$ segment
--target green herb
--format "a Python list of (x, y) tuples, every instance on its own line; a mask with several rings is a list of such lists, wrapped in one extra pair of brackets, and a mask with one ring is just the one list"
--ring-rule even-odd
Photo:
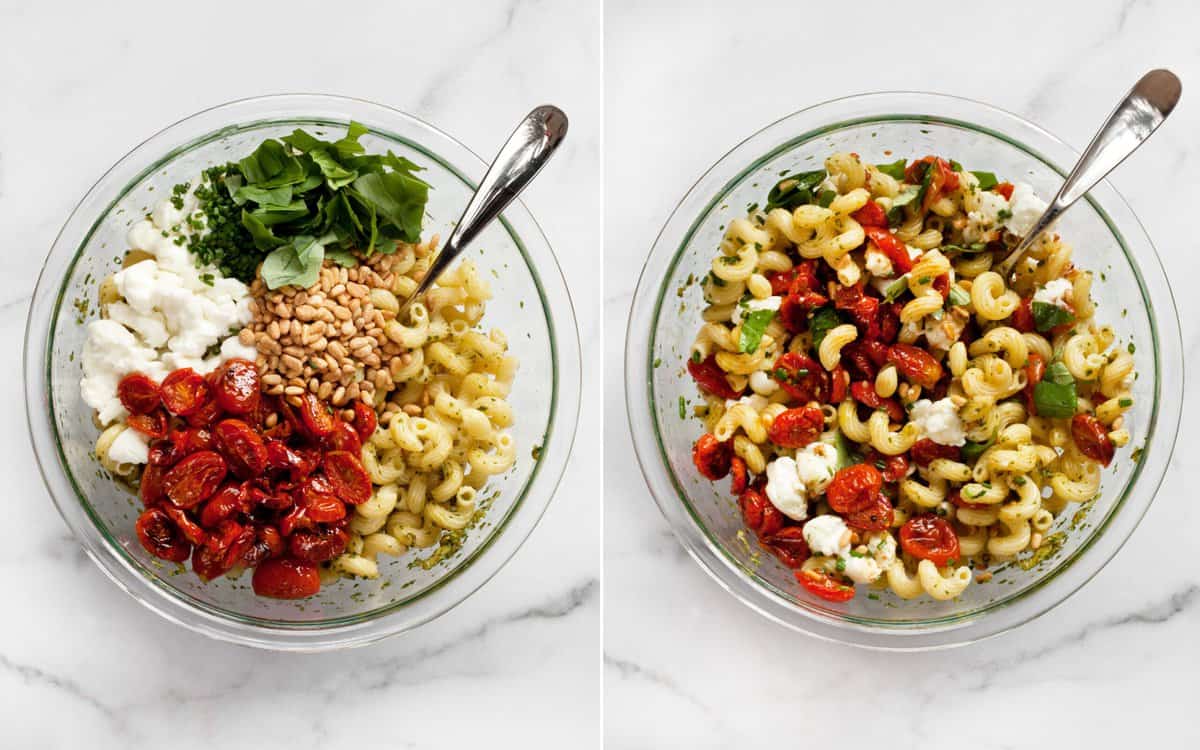
[(845, 558), (839, 557), (836, 562), (835, 565), (837, 572), (844, 572), (847, 564)]
[(962, 172), (963, 168), (962, 164), (953, 159), (948, 161), (952, 172)]
[(952, 252), (958, 252), (970, 254), (978, 253), (987, 250), (987, 243), (972, 243), (968, 245), (943, 245), (940, 249), (943, 253)]
[(815, 310), (810, 325), (810, 330), (814, 348), (819, 347), (825, 336), (829, 331), (841, 324), (841, 320), (835, 308), (829, 304)]
[(885, 300), (892, 303), (908, 290), (908, 279), (907, 275), (903, 275), (890, 283), (885, 287), (883, 295)]
[(901, 190), (899, 194), (892, 199), (891, 207), (887, 215), (890, 224), (897, 224), (903, 221), (904, 216), (903, 207), (918, 199), (920, 192), (920, 187), (913, 185), (905, 185)]
[(680, 396), (678, 400), (678, 410), (680, 419), (686, 419), (686, 401), (684, 397)]
[(1047, 368), (1043, 378), (1034, 388), (1034, 405), (1038, 416), (1054, 418), (1067, 418), (1073, 416), (1077, 408), (1077, 397), (1075, 380), (1062, 362), (1054, 362)]
[(906, 159), (902, 158), (894, 162), (886, 164), (877, 164), (876, 167), (879, 171), (899, 181), (903, 181), (905, 176)]
[(1000, 183), (994, 173), (982, 171), (971, 171), (971, 174), (975, 176), (979, 183), (978, 188), (981, 190), (989, 190)]
[(1123, 408), (1130, 408), (1133, 404), (1133, 400), (1130, 398), (1121, 398), (1118, 402), (1119, 406)]
[(837, 197), (837, 191), (826, 189), (819, 192), (817, 202), (822, 208), (828, 208)]
[(836, 451), (836, 457), (835, 470), (838, 471), (848, 467), (862, 462), (862, 456), (854, 450), (855, 444), (843, 435), (840, 430), (834, 430), (833, 445)]
[(742, 317), (741, 331), (739, 339), (739, 352), (752, 354), (756, 352), (765, 330), (776, 315), (774, 310), (767, 309), (765, 310), (755, 310)]
[(210, 231), (192, 238), (189, 248), (201, 262), (215, 263), (223, 272), (247, 282), (252, 281), (259, 263), (264, 263), (264, 280), (271, 289), (313, 278), (326, 255), (342, 265), (353, 265), (359, 256), (395, 252), (396, 242), (418, 242), (430, 185), (412, 174), (421, 168), (394, 153), (368, 155), (358, 139), (368, 131), (360, 123), (351, 123), (344, 137), (334, 142), (323, 141), (300, 129), (278, 140), (268, 139), (242, 160), (205, 171), (205, 181), (195, 193)]
[(653, 362), (653, 366), (655, 369), (659, 368), (662, 364), (662, 359), (660, 358), (656, 358)]
[(209, 286), (214, 286), (215, 280), (214, 275), (210, 273), (205, 273), (200, 275), (200, 280), (205, 284)]
[(957, 285), (952, 285), (948, 297), (948, 301), (951, 306), (961, 306), (969, 304), (971, 300), (969, 293)]
[(1134, 354), (1136, 350), (1135, 344), (1132, 342), (1130, 342), (1127, 347), (1127, 350), (1130, 355)]
[(790, 211), (801, 205), (813, 203), (813, 190), (826, 176), (825, 170), (817, 170), (788, 176), (782, 179), (772, 188), (768, 194), (765, 211), (769, 212), (775, 208), (784, 208)]
[(980, 442), (966, 441), (961, 450), (964, 461), (975, 461), (989, 448), (994, 444), (995, 436), (984, 442)]
[(1048, 331), (1060, 325), (1071, 323), (1076, 319), (1071, 311), (1053, 304), (1034, 300), (1031, 305), (1035, 326), (1039, 332)]
[(1006, 209), (1000, 209), (997, 213), (997, 219), (1002, 222), (1012, 218), (1013, 214), (1010, 209), (1004, 208)]

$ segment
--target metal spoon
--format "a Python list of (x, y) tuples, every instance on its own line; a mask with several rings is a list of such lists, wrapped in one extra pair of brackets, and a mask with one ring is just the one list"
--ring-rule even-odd
[(995, 268), (1002, 276), (1007, 277), (1038, 236), (1047, 229), (1072, 205), (1148, 139), (1174, 109), (1181, 95), (1181, 83), (1177, 76), (1165, 69), (1156, 69), (1145, 74), (1132, 88), (1109, 116), (1088, 146), (1054, 198), (1029, 232), (1006, 259)]
[(553, 105), (543, 105), (534, 109), (521, 121), (497, 154), (452, 232), (414, 292), (401, 305), (401, 312), (424, 293), (491, 221), (497, 217), (522, 191), (542, 168), (564, 139), (568, 128), (567, 116)]

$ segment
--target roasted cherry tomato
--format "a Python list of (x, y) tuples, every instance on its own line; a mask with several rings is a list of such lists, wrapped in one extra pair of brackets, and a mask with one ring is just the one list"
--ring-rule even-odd
[(214, 391), (215, 399), (223, 410), (231, 414), (242, 416), (253, 414), (258, 408), (261, 391), (258, 368), (254, 363), (244, 359), (234, 358), (223, 363), (214, 373)]
[(887, 215), (883, 207), (873, 200), (869, 200), (862, 208), (852, 214), (852, 217), (863, 227), (873, 227), (888, 228), (888, 223)]
[(874, 502), (882, 487), (883, 477), (875, 467), (868, 464), (858, 464), (841, 469), (836, 473), (826, 490), (827, 502), (836, 513), (850, 513), (867, 507)]
[(845, 312), (856, 326), (862, 340), (872, 340), (878, 338), (880, 331), (880, 299), (866, 295), (860, 286), (839, 286), (834, 296), (834, 303), (836, 308)]
[(731, 480), (730, 490), (732, 495), (739, 496), (747, 489), (749, 483), (749, 474), (747, 466), (744, 459), (736, 455), (731, 458), (731, 466), (730, 470)]
[(821, 409), (815, 406), (805, 406), (786, 410), (775, 417), (768, 430), (768, 437), (774, 444), (787, 448), (801, 448), (819, 438), (824, 428), (824, 415)]
[(900, 374), (912, 382), (924, 388), (933, 388), (941, 377), (943, 370), (941, 365), (928, 351), (912, 345), (896, 343), (888, 349), (888, 361), (895, 365)]
[(196, 545), (205, 543), (208, 538), (207, 532), (183, 510), (170, 504), (164, 504), (161, 508), (168, 516), (180, 532), (189, 543)]
[(808, 591), (819, 598), (836, 603), (845, 602), (854, 598), (855, 594), (854, 587), (838, 581), (823, 571), (811, 570), (799, 570), (795, 572), (796, 580)]
[(218, 490), (204, 505), (200, 512), (200, 523), (204, 528), (215, 529), (224, 521), (234, 519), (241, 513), (246, 512), (249, 508), (248, 498), (244, 487), (237, 484), (227, 484)]
[(370, 500), (372, 489), (371, 480), (358, 455), (342, 451), (332, 451), (325, 454), (323, 464), (326, 477), (333, 488), (333, 494), (347, 504), (358, 505)]
[(958, 189), (960, 182), (959, 177), (948, 162), (940, 157), (932, 156), (927, 156), (922, 159), (912, 162), (906, 169), (906, 181), (925, 185), (921, 208), (923, 212), (928, 212), (931, 206), (937, 202), (944, 195)]
[(361, 455), (362, 443), (356, 430), (351, 424), (338, 418), (334, 430), (326, 440), (327, 449), (349, 452), (357, 456)]
[(182, 368), (172, 372), (165, 377), (160, 388), (162, 402), (169, 412), (177, 416), (185, 417), (197, 411), (209, 400), (210, 393), (208, 385), (203, 377), (190, 368)]
[(219, 451), (227, 459), (230, 470), (242, 478), (251, 478), (261, 476), (267, 470), (269, 455), (263, 438), (247, 423), (239, 419), (230, 418), (217, 423), (213, 431)]
[(377, 428), (378, 422), (376, 412), (371, 407), (360, 401), (355, 401), (353, 405), (354, 415), (353, 425), (361, 443), (365, 444), (373, 435)]
[(1028, 413), (1033, 416), (1037, 416), (1036, 403), (1033, 397), (1036, 385), (1043, 380), (1046, 368), (1045, 360), (1038, 354), (1030, 352), (1028, 356), (1027, 363), (1024, 368), (1027, 379), (1027, 383), (1023, 390), (1023, 395)]
[(894, 515), (892, 503), (882, 492), (877, 494), (874, 500), (868, 505), (862, 509), (844, 514), (844, 520), (847, 526), (853, 529), (870, 532), (886, 530), (891, 527)]
[(704, 361), (697, 362), (689, 358), (687, 365), (688, 372), (697, 383), (701, 390), (724, 399), (739, 399), (742, 393), (732, 388), (728, 382), (724, 372), (716, 362), (715, 354), (711, 354)]
[(320, 441), (328, 437), (335, 430), (337, 418), (333, 415), (328, 406), (313, 394), (307, 392), (300, 395), (301, 403), (299, 410), (302, 429), (309, 438), (315, 441)]
[(864, 462), (873, 465), (880, 471), (884, 482), (891, 483), (897, 483), (907, 475), (909, 467), (909, 460), (905, 455), (887, 456), (870, 449), (865, 457)]
[(126, 420), (127, 426), (152, 439), (160, 439), (166, 437), (168, 430), (168, 418), (165, 412), (160, 410), (151, 413), (143, 414), (131, 414)]
[(849, 374), (840, 364), (834, 368), (830, 375), (831, 387), (830, 404), (839, 404), (846, 399), (848, 392), (850, 379)]
[(303, 511), (306, 517), (316, 523), (333, 523), (347, 516), (346, 505), (318, 482), (309, 482), (301, 487), (297, 495), (297, 504)]
[(1032, 301), (1032, 297), (1022, 298), (1022, 299), (1010, 317), (1008, 322), (1010, 326), (1023, 333), (1027, 333), (1036, 331), (1036, 326), (1031, 307)]
[(729, 473), (733, 455), (732, 444), (729, 440), (724, 443), (717, 440), (715, 436), (710, 433), (704, 433), (693, 446), (693, 462), (699, 472), (708, 479), (713, 481), (721, 479)]
[(896, 302), (891, 303), (883, 303), (880, 307), (880, 331), (878, 341), (885, 344), (890, 344), (895, 342), (901, 326), (900, 313), (904, 305)]
[(1108, 435), (1108, 431), (1102, 422), (1094, 416), (1087, 414), (1077, 414), (1072, 418), (1071, 427), (1071, 433), (1076, 446), (1082, 454), (1107, 467), (1115, 456), (1115, 447)]
[(125, 376), (119, 383), (117, 390), (118, 397), (122, 405), (133, 415), (149, 414), (158, 408), (161, 402), (159, 386), (149, 377), (141, 373), (133, 373)]
[(292, 556), (298, 559), (316, 563), (329, 561), (342, 554), (345, 550), (348, 539), (347, 533), (339, 529), (323, 529), (314, 531), (300, 531), (291, 536), (288, 540), (288, 549)]
[(876, 248), (888, 258), (897, 274), (907, 273), (913, 267), (914, 262), (904, 242), (895, 237), (886, 227), (863, 227), (866, 235)]
[(943, 458), (955, 461), (961, 460), (961, 448), (957, 446), (950, 446), (938, 444), (928, 438), (921, 438), (914, 443), (910, 450), (910, 456), (915, 463), (921, 466), (928, 466), (934, 459)]
[(930, 513), (926, 513), (909, 518), (900, 529), (899, 540), (903, 550), (914, 557), (929, 560), (939, 567), (945, 566), (952, 560), (957, 560), (960, 556), (959, 539), (948, 521)]
[(934, 279), (931, 288), (939, 293), (945, 301), (949, 296), (951, 283), (949, 274), (945, 273), (938, 276)]
[(151, 508), (144, 511), (139, 517), (135, 525), (135, 530), (139, 540), (147, 552), (159, 558), (175, 562), (184, 562), (191, 553), (191, 545), (162, 509)]
[(830, 392), (829, 375), (818, 362), (804, 355), (790, 352), (784, 354), (777, 359), (771, 371), (772, 376), (791, 397), (804, 404), (811, 402), (825, 403)]
[(810, 550), (803, 536), (802, 526), (789, 526), (781, 529), (770, 536), (761, 540), (761, 544), (779, 559), (786, 566), (793, 569), (801, 567), (811, 554)]
[(145, 506), (151, 508), (163, 503), (166, 499), (163, 481), (168, 467), (154, 463), (148, 463), (142, 473), (139, 486), (139, 494)]
[(226, 461), (217, 452), (201, 451), (189, 455), (181, 460), (167, 472), (162, 483), (165, 494), (176, 506), (187, 509), (195, 506), (212, 496), (218, 490), (228, 471)]
[(261, 596), (283, 599), (298, 599), (312, 596), (320, 590), (320, 577), (317, 564), (285, 557), (267, 559), (256, 567), (252, 579), (252, 585), (255, 593)]
[(771, 536), (783, 528), (785, 518), (767, 498), (760, 487), (752, 486), (739, 496), (739, 505), (742, 511), (743, 519), (748, 529), (761, 538)]
[(903, 422), (905, 418), (905, 411), (894, 398), (884, 398), (879, 396), (876, 391), (873, 382), (865, 381), (859, 381), (851, 384), (850, 391), (854, 400), (870, 408), (884, 410), (892, 422)]
[(253, 544), (243, 557), (243, 563), (248, 566), (254, 566), (259, 565), (267, 559), (281, 555), (286, 549), (286, 543), (278, 530), (274, 526), (266, 525), (255, 526), (255, 540)]

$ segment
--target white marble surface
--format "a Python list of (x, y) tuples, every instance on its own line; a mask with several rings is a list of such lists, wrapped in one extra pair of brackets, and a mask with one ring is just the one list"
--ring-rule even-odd
[(0, 538), (0, 574), (8, 582), (0, 625), (0, 748), (238, 748), (456, 747), (482, 743), (550, 748), (567, 736), (594, 747), (600, 734), (600, 494), (593, 460), (600, 450), (599, 372), (588, 369), (577, 449), (557, 500), (513, 562), (462, 607), (410, 634), (351, 652), (305, 655), (270, 654), (211, 641), (161, 620), (118, 590), (83, 556), (54, 510), (35, 468), (25, 423), (19, 360), (28, 301), (43, 257), (68, 211), (99, 174), (139, 141), (178, 118), (222, 101), (269, 92), (314, 91), (365, 97), (408, 110), (450, 132), (478, 152), (491, 155), (527, 109), (546, 101), (562, 105), (573, 121), (565, 149), (531, 188), (526, 200), (556, 249), (574, 295), (586, 362), (600, 358), (600, 245), (595, 216), (601, 197), (601, 13), (597, 3), (573, 6), (516, 0), (454, 8), (447, 3), (208, 2), (201, 4), (0, 1), (0, 322), (0, 337), (9, 352), (0, 363), (0, 394), (10, 406), (0, 430), (0, 473), (8, 489)]
[[(1111, 564), (1077, 595), (1027, 628), (975, 646), (931, 654), (880, 654), (819, 642), (774, 625), (730, 598), (683, 552), (649, 497), (629, 446), (621, 388), (606, 390), (605, 721), (607, 747), (920, 747), (924, 748), (1109, 747), (1167, 743), (1193, 747), (1200, 738), (1192, 701), (1200, 654), (1200, 574), (1194, 550), (1200, 468), (1192, 454), (1200, 433), (1188, 416), (1169, 477), (1143, 524)], [(985, 100), (1033, 119), (1079, 148), (1136, 75), (1159, 64), (1174, 68), (1185, 82), (1184, 102), (1144, 152), (1119, 169), (1114, 180), (1147, 227), (1175, 285), (1189, 367), (1195, 367), (1200, 297), (1181, 288), (1200, 271), (1194, 243), (1200, 54), (1193, 37), (1200, 15), (1195, 4), (1106, 0), (935, 4), (868, 1), (849, 3), (770, 3), (754, 12), (714, 3), (673, 4), (610, 0), (606, 7), (606, 232), (605, 345), (606, 383), (621, 383), (622, 335), (638, 271), (655, 236), (678, 199), (704, 169), (750, 132), (796, 109), (845, 94), (880, 89), (936, 90)]]

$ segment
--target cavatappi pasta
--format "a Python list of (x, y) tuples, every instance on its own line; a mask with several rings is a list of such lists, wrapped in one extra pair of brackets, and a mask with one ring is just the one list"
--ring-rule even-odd
[(1131, 439), (1124, 417), (1133, 406), (1134, 358), (1094, 316), (1091, 274), (1073, 265), (1071, 246), (1056, 234), (1044, 234), (1008, 278), (994, 270), (1046, 207), (1027, 185), (1010, 184), (937, 157), (874, 166), (851, 154), (833, 154), (819, 171), (783, 176), (762, 207), (730, 222), (702, 288), (707, 305), (687, 363), (705, 401), (698, 411), (706, 430), (693, 448), (694, 465), (709, 480), (730, 475), (747, 526), (811, 593), (834, 602), (851, 599), (858, 584), (889, 589), (900, 598), (954, 599), (974, 580), (988, 580), (990, 565), (1028, 557), (1048, 543), (1056, 520), (1069, 505), (1089, 502), (1099, 491), (1102, 470)]
[[(401, 555), (410, 549), (453, 543), (475, 521), (483, 499), (481, 493), (490, 477), (507, 472), (515, 463), (516, 447), (509, 429), (515, 423), (514, 411), (506, 399), (519, 362), (508, 354), (507, 339), (499, 329), (484, 330), (480, 325), (491, 290), (472, 262), (466, 261), (441, 277), (424, 301), (411, 304), (405, 319), (390, 321), (385, 333), (408, 349), (412, 358), (384, 403), (380, 426), (363, 447), (362, 460), (375, 488), (369, 501), (355, 508), (346, 552), (329, 563), (328, 573), (371, 578), (379, 576), (378, 554)], [(413, 277), (407, 274), (397, 284), (407, 284)], [(423, 272), (416, 264), (406, 274)]]

